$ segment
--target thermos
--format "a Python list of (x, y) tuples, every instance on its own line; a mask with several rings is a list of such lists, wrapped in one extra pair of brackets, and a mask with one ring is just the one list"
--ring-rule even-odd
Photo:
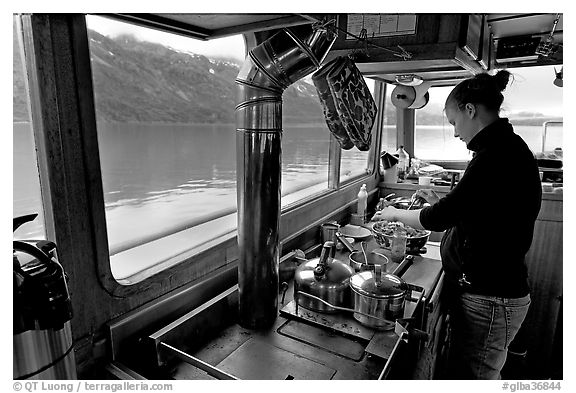
[[(77, 379), (71, 327), (72, 309), (64, 271), (57, 259), (56, 246), (53, 242), (41, 240), (13, 240), (13, 379)], [(33, 220), (37, 214), (14, 218), (14, 231), (23, 223)]]

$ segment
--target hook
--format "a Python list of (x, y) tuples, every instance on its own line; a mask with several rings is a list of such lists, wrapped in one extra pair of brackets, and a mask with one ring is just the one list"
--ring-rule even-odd
[[(362, 58), (369, 58), (368, 47), (368, 43), (367, 30), (363, 27), (360, 32), (359, 36), (356, 37), (356, 43), (354, 47), (349, 55), (350, 59), (355, 60)], [(360, 45), (363, 45), (363, 48), (359, 48)]]
[(412, 58), (412, 54), (411, 53), (406, 51), (402, 46), (398, 45), (397, 46), (401, 51), (401, 53), (394, 53), (394, 56), (401, 57), (406, 61), (407, 59), (411, 59)]

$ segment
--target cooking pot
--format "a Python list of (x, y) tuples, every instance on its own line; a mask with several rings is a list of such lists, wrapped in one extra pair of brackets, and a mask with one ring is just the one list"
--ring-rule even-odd
[[(349, 307), (351, 300), (350, 278), (354, 273), (354, 269), (348, 265), (334, 258), (335, 247), (333, 242), (328, 241), (324, 243), (320, 257), (303, 263), (296, 270), (294, 278), (294, 298), (299, 305), (311, 310), (326, 313), (334, 313), (338, 312), (338, 307)], [(302, 292), (312, 295), (329, 303), (328, 305), (317, 299), (298, 295)]]
[(351, 253), (349, 255), (350, 266), (357, 272), (365, 270), (373, 269), (373, 265), (380, 265), (385, 272), (389, 259), (384, 255), (379, 253), (358, 251), (355, 251)]
[(399, 277), (390, 273), (383, 273), (380, 265), (374, 265), (374, 269), (357, 273), (350, 278), (350, 285), (353, 296), (354, 312), (353, 317), (359, 322), (364, 325), (378, 329), (390, 329), (394, 328), (393, 321), (404, 316), (404, 310), (405, 300), (413, 300), (412, 295), (413, 290), (423, 292), (422, 288), (407, 283)]
[(386, 273), (382, 274), (380, 266), (375, 264), (374, 271), (366, 271), (354, 274), (350, 279), (353, 296), (353, 308), (340, 307), (332, 304), (318, 297), (302, 291), (297, 295), (301, 298), (314, 300), (318, 303), (339, 310), (353, 312), (353, 317), (363, 325), (380, 330), (389, 330), (395, 327), (396, 320), (404, 317), (404, 304), (405, 300), (419, 301), (412, 297), (412, 291), (420, 292), (422, 297), (424, 293), (423, 288), (409, 284), (395, 275)]

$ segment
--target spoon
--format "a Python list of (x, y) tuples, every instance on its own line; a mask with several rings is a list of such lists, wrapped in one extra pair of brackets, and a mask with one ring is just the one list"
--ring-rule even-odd
[(366, 264), (368, 264), (368, 261), (366, 253), (364, 247), (364, 243), (366, 242), (361, 242), (360, 246), (364, 257), (365, 263)]

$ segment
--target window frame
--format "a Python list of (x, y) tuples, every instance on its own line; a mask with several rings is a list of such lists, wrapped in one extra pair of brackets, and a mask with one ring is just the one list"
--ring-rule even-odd
[[(132, 285), (120, 284), (113, 276), (111, 271), (98, 144), (88, 36), (85, 17), (79, 14), (23, 15), (27, 28), (25, 50), (30, 77), (37, 86), (31, 94), (34, 98), (32, 121), (36, 121), (35, 134), (38, 139), (39, 165), (42, 169), (41, 186), (45, 200), (46, 224), (48, 238), (56, 240), (63, 265), (75, 277), (92, 277), (107, 296), (86, 292), (92, 286), (76, 281), (70, 284), (71, 293), (77, 292), (76, 299), (95, 298), (94, 302), (109, 310), (111, 306), (105, 302), (111, 297), (120, 299), (132, 297), (129, 308), (142, 304), (180, 286), (185, 285), (235, 261), (237, 257), (236, 232), (225, 236), (213, 246), (186, 258), (170, 268), (155, 273)], [(344, 209), (353, 204), (359, 184), (365, 183), (374, 190), (379, 182), (376, 149), (380, 142), (381, 110), (373, 131), (373, 140), (369, 156), (369, 173), (342, 184), (339, 184), (340, 148), (332, 135), (330, 156), (338, 165), (330, 166), (330, 187), (326, 190), (284, 207), (281, 214), (281, 240), (292, 238), (304, 230), (296, 225), (302, 215), (313, 222), (333, 213), (328, 207), (337, 205)], [(382, 82), (376, 81), (376, 99), (382, 102)], [(246, 43), (255, 42), (253, 34), (245, 35)], [(87, 263), (68, 262), (82, 260)], [(128, 306), (124, 301), (120, 309)]]

